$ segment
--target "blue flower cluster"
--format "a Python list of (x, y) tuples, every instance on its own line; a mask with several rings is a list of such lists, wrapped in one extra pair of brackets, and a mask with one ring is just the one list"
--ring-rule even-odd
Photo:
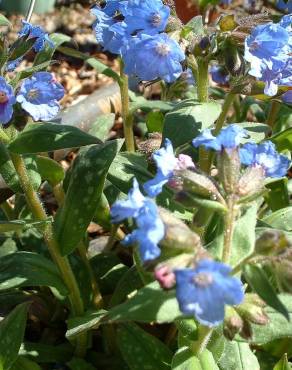
[(163, 4), (161, 0), (131, 0), (125, 1), (107, 0), (105, 7), (103, 8), (96, 6), (92, 9), (92, 13), (96, 16), (96, 20), (93, 25), (97, 40), (105, 49), (115, 54), (120, 54), (125, 64), (125, 72), (129, 75), (137, 76), (142, 80), (152, 80), (160, 78), (167, 82), (171, 82), (178, 78), (182, 72), (181, 62), (185, 59), (185, 55), (176, 41), (170, 38), (164, 33), (170, 13), (170, 9)]
[(292, 19), (292, 14), (284, 16), (278, 24), (270, 23), (262, 25), (258, 25), (247, 38), (245, 42), (245, 52), (244, 57), (250, 64), (249, 74), (255, 77), (261, 81), (265, 82), (265, 94), (271, 96), (277, 95), (278, 87), (280, 85), (292, 86), (292, 29), (291, 25)]
[(12, 86), (7, 83), (3, 77), (0, 77), (0, 124), (6, 124), (11, 120), (13, 113), (13, 105), (17, 102), (21, 103), (22, 108), (32, 116), (34, 120), (42, 120), (47, 121), (53, 118), (59, 112), (60, 106), (58, 102), (64, 95), (64, 89), (62, 85), (56, 81), (51, 73), (45, 72), (37, 72), (31, 77), (24, 80), (16, 97), (15, 96)]
[[(285, 176), (292, 162), (286, 157), (277, 152), (274, 144), (270, 141), (265, 141), (264, 143), (258, 144), (251, 142), (244, 144), (239, 150), (240, 159), (242, 164), (248, 166), (260, 166), (263, 170), (266, 177), (281, 177)], [(220, 151), (224, 149), (229, 150), (238, 148), (242, 139), (248, 137), (247, 131), (235, 124), (231, 124), (222, 129), (218, 136), (214, 137), (209, 129), (204, 130), (201, 134), (192, 141), (193, 145), (196, 147), (203, 145), (207, 149), (212, 149), (216, 151)]]
[[(159, 216), (157, 207), (153, 200), (144, 196), (140, 191), (138, 183), (135, 178), (133, 187), (130, 191), (126, 200), (117, 201), (111, 208), (111, 215), (113, 223), (118, 223), (125, 219), (130, 218), (134, 219), (138, 228), (131, 234), (127, 235), (123, 242), (125, 244), (131, 244), (135, 242), (139, 242), (140, 251), (140, 255), (143, 262), (157, 258), (160, 254), (160, 250), (157, 244), (164, 238), (164, 226)], [(144, 189), (149, 197), (155, 197), (161, 192), (163, 187), (172, 177), (175, 169), (183, 169), (195, 166), (190, 156), (184, 155), (180, 155), (176, 159), (170, 140), (166, 139), (165, 146), (160, 149), (153, 154), (153, 158), (157, 166), (157, 173), (155, 177), (144, 184)]]
[(225, 305), (238, 305), (243, 301), (244, 295), (243, 286), (241, 282), (238, 278), (230, 276), (231, 268), (227, 265), (219, 262), (208, 260), (200, 260), (195, 269), (181, 269), (175, 270), (176, 282), (176, 294), (180, 309), (185, 315), (194, 315), (201, 324), (211, 327), (220, 324), (224, 319), (225, 313), (224, 311)]
[(285, 2), (284, 0), (278, 0), (276, 5), (278, 9), (285, 11), (288, 11), (288, 13), (292, 13), (292, 0), (289, 0)]
[(139, 185), (136, 179), (134, 179), (133, 187), (130, 191), (126, 200), (117, 201), (111, 208), (112, 223), (120, 223), (123, 219), (132, 218), (135, 220), (137, 228), (132, 233), (127, 235), (123, 241), (123, 244), (127, 245), (129, 244), (138, 243), (141, 260), (144, 262), (157, 258), (160, 254), (160, 249), (157, 244), (163, 239), (165, 231), (164, 225), (159, 216), (157, 207), (155, 203), (152, 199), (146, 197), (140, 192)]

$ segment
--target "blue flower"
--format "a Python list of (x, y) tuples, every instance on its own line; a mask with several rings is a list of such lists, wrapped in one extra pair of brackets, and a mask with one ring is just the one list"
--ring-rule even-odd
[(11, 85), (7, 84), (4, 78), (0, 76), (0, 124), (4, 124), (8, 123), (11, 119), (13, 114), (13, 106), (16, 102), (13, 89)]
[(9, 72), (11, 72), (15, 70), (19, 65), (23, 59), (23, 57), (20, 57), (16, 59), (11, 61), (8, 61), (6, 66), (6, 70)]
[(111, 215), (113, 223), (120, 223), (123, 219), (132, 218), (135, 220), (137, 228), (130, 234), (126, 236), (122, 243), (126, 245), (131, 244), (138, 243), (141, 260), (144, 262), (157, 258), (161, 252), (158, 243), (163, 239), (165, 232), (164, 225), (159, 216), (158, 209), (155, 203), (149, 198), (144, 197), (140, 191), (138, 182), (134, 178), (133, 187), (130, 191), (126, 200), (117, 201), (111, 208)]
[(211, 327), (218, 325), (224, 320), (225, 312), (225, 305), (237, 305), (241, 303), (244, 297), (243, 286), (241, 282), (238, 278), (230, 276), (231, 269), (229, 266), (222, 263), (209, 260), (201, 260), (195, 269), (183, 269), (175, 271), (176, 281), (176, 294), (180, 309), (185, 315), (194, 315), (197, 320), (202, 324)]
[(185, 59), (185, 55), (176, 41), (169, 38), (165, 33), (150, 36), (145, 34), (140, 34), (129, 42), (128, 46), (122, 49), (122, 54), (125, 64), (125, 72), (129, 75), (136, 75), (142, 80), (152, 80), (160, 78), (168, 82), (172, 82), (180, 76), (182, 72), (182, 67), (180, 63)]
[(164, 5), (161, 0), (130, 0), (126, 3), (122, 12), (125, 18), (124, 20), (127, 25), (128, 29), (130, 33), (136, 32), (142, 30), (146, 33), (149, 34), (157, 33), (165, 30), (170, 13), (170, 8)]
[(118, 12), (120, 12), (122, 7), (123, 3), (125, 3), (128, 1), (114, 0), (107, 0), (105, 5), (102, 9), (103, 12), (107, 15), (111, 17), (112, 17)]
[(247, 143), (241, 147), (239, 152), (241, 163), (248, 166), (261, 166), (264, 172), (267, 177), (281, 177), (285, 176), (291, 164), (291, 163), (287, 157), (279, 154), (276, 150), (275, 145), (271, 141), (267, 141), (260, 144), (251, 143)]
[(18, 93), (17, 100), (21, 105), (23, 109), (31, 115), (35, 121), (41, 120), (48, 121), (57, 115), (60, 109), (60, 106), (58, 100), (62, 99), (64, 95), (64, 89), (62, 85), (56, 81), (51, 73), (45, 72), (37, 72), (31, 77), (24, 80)]
[(192, 143), (194, 147), (198, 147), (202, 145), (207, 149), (212, 149), (216, 151), (220, 151), (224, 149), (233, 149), (237, 147), (240, 143), (242, 139), (248, 137), (247, 131), (235, 124), (231, 124), (224, 128), (223, 128), (217, 137), (213, 136), (210, 129), (205, 129), (200, 135), (193, 139)]
[(285, 11), (288, 11), (290, 14), (292, 11), (292, 0), (288, 0), (286, 3), (284, 0), (278, 0), (276, 5), (278, 9)]
[(216, 83), (223, 85), (227, 85), (229, 81), (229, 76), (228, 72), (224, 69), (224, 67), (217, 65), (212, 65), (209, 70), (212, 80)]
[(140, 192), (139, 185), (136, 179), (134, 179), (133, 184), (133, 188), (129, 191), (128, 196), (126, 200), (117, 201), (111, 208), (111, 217), (113, 223), (119, 223), (123, 220), (129, 218), (134, 218), (138, 216), (140, 210), (144, 205), (145, 199), (144, 195)]
[(55, 46), (54, 45), (53, 41), (50, 39), (48, 33), (47, 33), (39, 26), (35, 26), (24, 20), (22, 20), (23, 26), (19, 33), (20, 38), (21, 37), (26, 36), (29, 38), (35, 38), (36, 40), (33, 46), (33, 47), (36, 53), (37, 52), (42, 51), (46, 44), (47, 44), (51, 47)]
[(286, 103), (287, 104), (292, 104), (292, 90), (290, 90), (288, 91), (281, 96), (282, 101)]

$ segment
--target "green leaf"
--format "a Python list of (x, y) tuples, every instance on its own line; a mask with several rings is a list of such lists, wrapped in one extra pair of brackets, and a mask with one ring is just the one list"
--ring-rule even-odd
[(249, 136), (249, 138), (243, 139), (242, 143), (251, 142), (249, 141), (259, 142), (265, 139), (270, 129), (268, 125), (262, 123), (252, 122), (242, 122), (236, 124), (240, 126), (248, 132)]
[(0, 14), (0, 26), (9, 26), (10, 28), (11, 24), (10, 21), (2, 14)]
[(66, 333), (66, 337), (71, 340), (72, 339), (80, 334), (96, 328), (101, 324), (101, 320), (106, 316), (107, 312), (108, 311), (102, 310), (98, 310), (100, 311), (89, 311), (85, 313), (82, 317), (75, 317), (71, 318), (67, 321), (68, 329)]
[(129, 93), (131, 101), (130, 105), (130, 109), (133, 113), (137, 110), (139, 109), (145, 112), (150, 112), (154, 110), (158, 110), (162, 112), (167, 112), (173, 109), (175, 105), (175, 103), (158, 100), (148, 100), (146, 99), (142, 96), (138, 96), (134, 94), (134, 93), (130, 91)]
[(40, 366), (35, 362), (31, 361), (31, 360), (26, 358), (22, 356), (19, 356), (18, 358), (11, 368), (11, 370), (42, 370)]
[(172, 354), (168, 347), (155, 337), (147, 333), (134, 323), (130, 323), (128, 324), (124, 324), (118, 327), (117, 334), (117, 343), (119, 348), (126, 363), (127, 363), (131, 370), (139, 370), (143, 369), (154, 370), (169, 370), (172, 356)]
[(69, 361), (72, 357), (74, 349), (69, 343), (58, 344), (58, 346), (55, 346), (42, 343), (24, 342), (21, 346), (19, 354), (26, 357), (39, 363), (49, 363), (64, 362)]
[(218, 366), (216, 365), (215, 361), (211, 352), (205, 349), (204, 351), (196, 356), (191, 351), (188, 347), (181, 347), (176, 353), (173, 358), (172, 363), (171, 369), (174, 370), (219, 370)]
[(292, 206), (284, 208), (283, 208), (276, 211), (262, 218), (262, 221), (271, 226), (280, 230), (291, 231), (292, 231)]
[(64, 180), (65, 174), (63, 167), (57, 162), (50, 158), (41, 156), (36, 156), (36, 161), (38, 169), (38, 171), (40, 174), (42, 179), (47, 181), (53, 186), (57, 185), (58, 184)]
[[(41, 65), (46, 62), (51, 60), (57, 48), (61, 45), (66, 42), (70, 42), (71, 39), (72, 38), (68, 36), (60, 33), (54, 33), (49, 36), (52, 41), (53, 41), (54, 45), (53, 48), (50, 44), (46, 44), (43, 50), (37, 53), (37, 54), (34, 61), (34, 67), (37, 66)], [(43, 66), (42, 68), (44, 69), (47, 67)]]
[(13, 288), (25, 286), (47, 286), (56, 288), (62, 295), (67, 295), (67, 289), (63, 282), (62, 278), (60, 277), (59, 272), (53, 262), (38, 254), (30, 252), (17, 252), (15, 253), (6, 255), (0, 259), (0, 291), (4, 291)]
[(94, 137), (73, 126), (48, 123), (36, 123), (28, 125), (10, 144), (8, 148), (12, 152), (20, 154), (47, 152), (67, 148), (79, 147), (93, 144), (97, 144), (101, 141)]
[[(262, 345), (270, 342), (274, 340), (283, 338), (292, 337), (292, 321), (287, 322), (287, 319), (283, 315), (273, 308), (268, 306), (264, 309), (270, 320), (270, 321), (267, 325), (263, 326), (256, 325), (252, 325), (253, 336), (250, 342), (257, 345)], [(292, 304), (291, 295), (287, 294), (280, 294), (278, 297), (286, 308), (289, 313), (289, 316), (292, 317)], [(238, 338), (239, 341), (243, 339)]]
[(23, 230), (26, 224), (26, 222), (21, 220), (16, 220), (14, 221), (0, 221), (0, 233), (9, 232), (15, 232)]
[(116, 156), (122, 145), (123, 140), (113, 140), (100, 145), (92, 146), (81, 151), (75, 161), (70, 178), (70, 182), (63, 205), (57, 212), (55, 224), (56, 236), (61, 248), (61, 253), (64, 255), (71, 253), (83, 237), (89, 224), (93, 217), (103, 190), (106, 175), (112, 162)]
[(281, 179), (276, 179), (266, 184), (265, 185), (266, 188), (270, 189), (270, 190), (265, 197), (265, 199), (272, 211), (276, 211), (285, 207), (289, 206), (290, 201), (289, 200), (289, 195), (287, 186), (288, 184), (288, 179), (286, 178), (279, 178)]
[(278, 133), (279, 134), (274, 135), (270, 138), (268, 139), (271, 140), (276, 146), (278, 151), (281, 151), (279, 152), (286, 150), (292, 151), (292, 127), (291, 127), (287, 129)]
[(197, 103), (192, 100), (194, 99), (189, 99), (177, 104), (173, 110), (166, 114), (164, 123), (163, 136), (163, 141), (166, 137), (171, 140), (174, 147), (175, 148), (189, 142), (199, 134), (204, 129), (212, 125), (219, 116), (221, 109), (220, 104), (214, 101), (206, 103)]
[(36, 72), (41, 71), (45, 69), (54, 63), (50, 60), (43, 63), (33, 67), (27, 68), (24, 70), (17, 73), (16, 74), (16, 75), (10, 83), (15, 87), (16, 87), (20, 80), (27, 78), (31, 76)]
[(256, 356), (255, 356), (247, 343), (239, 343), (235, 341), (227, 341), (226, 343), (225, 350), (219, 362), (219, 366), (221, 370), (260, 370), (260, 367)]
[(27, 39), (26, 37), (20, 37), (22, 38), (18, 38), (12, 45), (9, 51), (10, 52), (9, 61), (13, 61), (23, 56), (32, 49), (33, 46), (36, 40), (36, 38), (31, 38)]
[(148, 130), (148, 132), (162, 132), (163, 128), (164, 115), (162, 112), (158, 111), (152, 111), (150, 112), (149, 112), (146, 119), (146, 123)]
[(75, 49), (74, 49), (67, 47), (60, 47), (59, 46), (58, 51), (66, 55), (83, 60), (84, 61), (96, 70), (96, 71), (114, 79), (114, 80), (119, 81), (120, 78), (119, 75), (110, 68), (98, 60), (90, 56)]
[(182, 316), (178, 306), (174, 291), (168, 291), (162, 290), (157, 282), (152, 282), (141, 289), (131, 298), (127, 301), (109, 310), (107, 316), (102, 320), (108, 323), (131, 321), (144, 322), (169, 323)]
[(268, 305), (272, 307), (279, 312), (289, 321), (289, 314), (286, 308), (279, 299), (277, 295), (269, 281), (267, 276), (262, 268), (256, 265), (246, 265), (244, 268), (244, 276), (248, 283), (252, 288)]
[(287, 356), (287, 354), (284, 354), (282, 358), (277, 363), (274, 367), (273, 370), (291, 370), (291, 366), (288, 361)]
[(108, 138), (110, 130), (113, 127), (115, 119), (115, 114), (111, 113), (107, 114), (105, 114), (98, 117), (96, 121), (92, 124), (90, 129), (88, 133), (95, 137), (104, 142), (107, 138)]
[(200, 15), (192, 18), (186, 25), (186, 27), (190, 28), (192, 32), (193, 32), (197, 35), (195, 36), (203, 36), (205, 33), (203, 21), (203, 19), (201, 15)]
[(26, 324), (28, 304), (24, 302), (24, 304), (19, 305), (11, 312), (0, 323), (0, 368), (4, 370), (9, 370), (17, 359), (19, 350), (23, 339)]

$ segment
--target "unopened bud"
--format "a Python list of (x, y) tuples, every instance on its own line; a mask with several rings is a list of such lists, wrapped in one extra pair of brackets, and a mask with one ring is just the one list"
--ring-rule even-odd
[(229, 194), (233, 193), (236, 186), (238, 182), (240, 171), (240, 162), (238, 150), (237, 148), (233, 149), (225, 149), (218, 155), (217, 160), (218, 174), (223, 185), (225, 191)]
[(290, 244), (285, 235), (283, 231), (270, 229), (272, 230), (265, 231), (256, 241), (255, 248), (256, 253), (260, 254), (265, 255), (277, 254), (285, 249), (290, 246)]
[(202, 196), (206, 198), (209, 198), (213, 200), (221, 200), (222, 198), (220, 193), (213, 180), (205, 175), (200, 173), (195, 170), (185, 170), (183, 171), (176, 171), (181, 178), (183, 182), (183, 190), (191, 194)]
[(154, 273), (155, 279), (159, 282), (160, 286), (164, 289), (171, 289), (175, 284), (175, 276), (174, 272), (170, 269), (170, 267), (165, 264), (161, 264), (163, 265), (158, 265), (155, 269)]
[(240, 334), (240, 336), (246, 340), (248, 340), (252, 339), (253, 334), (252, 331), (251, 323), (245, 320), (243, 322), (243, 326), (239, 334)]
[(221, 31), (225, 32), (234, 30), (237, 26), (237, 24), (235, 20), (235, 16), (231, 14), (230, 15), (226, 15), (221, 18), (219, 22), (219, 26)]
[(167, 33), (180, 30), (182, 29), (183, 25), (179, 18), (172, 16), (170, 16), (166, 27), (165, 32)]
[(251, 303), (245, 303), (244, 301), (244, 303), (236, 307), (237, 312), (243, 317), (243, 319), (255, 324), (260, 325), (267, 325), (269, 322), (269, 318), (262, 307), (260, 307)]
[(251, 200), (250, 197), (255, 196), (259, 194), (261, 194), (264, 189), (264, 181), (265, 177), (263, 168), (260, 166), (254, 166), (246, 169), (239, 181), (236, 189), (236, 193), (241, 197), (249, 197), (245, 199)]
[(229, 305), (226, 309), (225, 317), (223, 327), (223, 332), (226, 338), (230, 339), (228, 340), (233, 340), (236, 334), (240, 332), (242, 329), (244, 324), (242, 319), (240, 315), (235, 311), (235, 309), (230, 306)]
[(189, 228), (184, 222), (180, 220), (176, 217), (170, 212), (162, 208), (159, 208), (159, 214), (165, 226), (165, 237), (160, 243), (161, 246), (171, 250), (170, 253), (173, 254), (181, 253), (183, 251), (195, 253), (201, 248), (201, 242), (200, 237)]
[(289, 259), (285, 259), (277, 262), (273, 264), (277, 278), (278, 281), (281, 287), (285, 292), (292, 293), (292, 263)]

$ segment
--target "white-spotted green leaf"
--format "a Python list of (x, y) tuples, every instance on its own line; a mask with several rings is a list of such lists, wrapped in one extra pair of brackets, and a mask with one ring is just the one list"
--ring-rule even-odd
[(259, 362), (247, 343), (241, 343), (234, 341), (227, 341), (224, 352), (219, 362), (219, 366), (221, 370), (260, 370)]

